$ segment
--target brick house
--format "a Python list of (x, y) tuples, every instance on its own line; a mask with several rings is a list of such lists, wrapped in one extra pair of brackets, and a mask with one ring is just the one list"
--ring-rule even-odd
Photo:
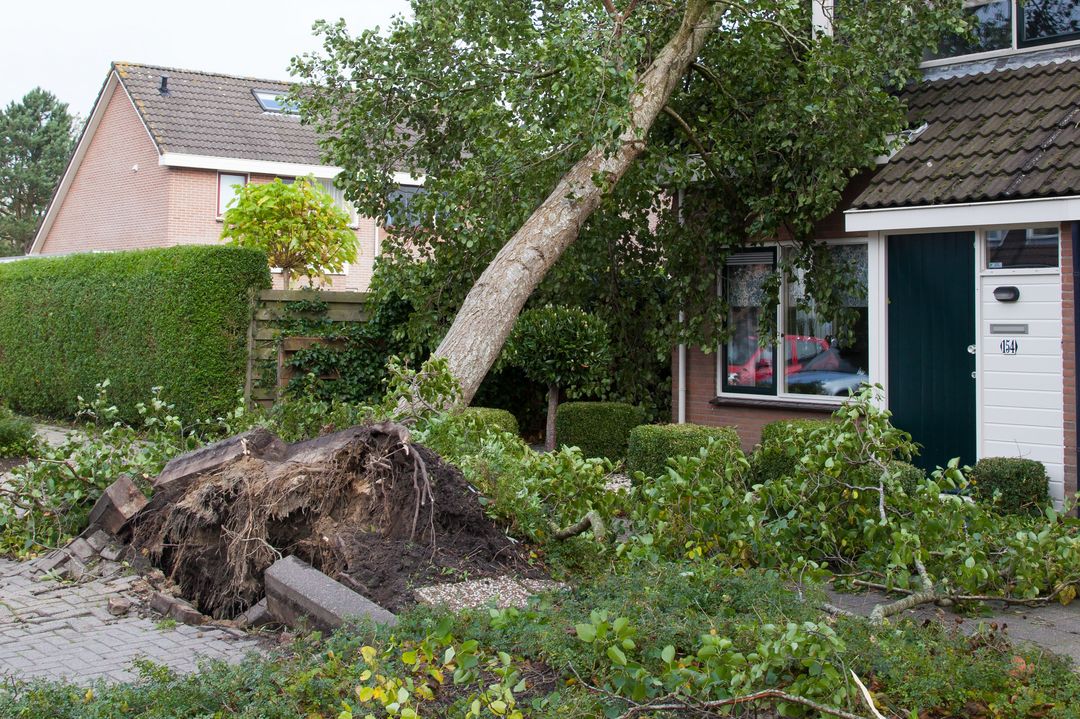
[[(816, 237), (829, 245), (858, 288), (845, 301), (856, 317), (854, 330), (839, 336), (832, 320), (798, 308), (802, 283), (785, 279), (780, 307), (762, 306), (762, 284), (786, 249), (783, 241), (748, 248), (730, 257), (718, 282), (729, 303), (731, 339), (708, 352), (680, 345), (673, 353), (673, 421), (736, 426), (746, 449), (757, 443), (764, 423), (788, 417), (825, 417), (862, 382), (881, 383), (895, 422), (924, 446), (920, 462), (929, 469), (958, 455), (965, 464), (987, 456), (1019, 456), (1039, 460), (1048, 468), (1051, 495), (1059, 501), (1077, 491), (1076, 309), (1073, 286), (1080, 238), (1080, 8), (1076, 2), (1021, 3), (999, 0), (966, 4), (980, 22), (975, 41), (957, 38), (945, 42), (939, 55), (925, 62), (923, 81), (906, 91), (911, 127), (904, 147), (852, 182), (835, 212), (817, 225)], [(770, 346), (759, 347), (756, 329), (761, 312), (776, 312), (780, 334)]]
[[(352, 216), (358, 240), (358, 260), (328, 280), (333, 289), (366, 291), (385, 231), (377, 219), (358, 216), (332, 184), (340, 169), (322, 163), (315, 130), (302, 124), (282, 98), (289, 88), (286, 83), (170, 68), (116, 62), (111, 67), (68, 166), (46, 212), (29, 254), (42, 255), (118, 250), (220, 242), (222, 212), (239, 185), (313, 175)], [(405, 190), (422, 185), (422, 179), (403, 174), (396, 179)]]

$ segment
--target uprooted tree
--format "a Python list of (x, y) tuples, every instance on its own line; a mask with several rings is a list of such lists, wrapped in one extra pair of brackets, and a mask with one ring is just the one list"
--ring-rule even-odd
[[(519, 312), (536, 291), (564, 298), (599, 288), (618, 298), (630, 298), (646, 277), (666, 276), (665, 294), (651, 297), (655, 312), (629, 314), (662, 318), (665, 337), (706, 343), (724, 331), (722, 300), (716, 296), (713, 271), (731, 249), (785, 232), (801, 245), (784, 271), (818, 270), (811, 238), (813, 223), (832, 210), (848, 180), (890, 146), (889, 135), (905, 128), (905, 111), (895, 92), (915, 77), (922, 53), (944, 33), (961, 29), (960, 0), (843, 3), (834, 33), (814, 27), (810, 2), (799, 0), (714, 0), (652, 1), (577, 0), (492, 3), (482, 0), (413, 1), (413, 17), (396, 19), (385, 35), (372, 30), (351, 38), (343, 23), (319, 25), (325, 51), (294, 61), (307, 86), (298, 93), (303, 116), (323, 133), (327, 162), (344, 168), (339, 183), (362, 212), (381, 218), (403, 201), (391, 179), (402, 170), (425, 177), (425, 192), (408, 196), (410, 222), (387, 243), (377, 288), (408, 298), (417, 309), (409, 328), (436, 340), (469, 401), (499, 354)], [(686, 309), (687, 322), (676, 323), (677, 309)]]

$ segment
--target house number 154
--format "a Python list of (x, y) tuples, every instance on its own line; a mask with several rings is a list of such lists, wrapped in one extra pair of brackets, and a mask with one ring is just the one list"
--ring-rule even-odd
[(1000, 343), (1000, 347), (1002, 355), (1014, 355), (1018, 354), (1018, 340), (1014, 339), (1003, 339)]

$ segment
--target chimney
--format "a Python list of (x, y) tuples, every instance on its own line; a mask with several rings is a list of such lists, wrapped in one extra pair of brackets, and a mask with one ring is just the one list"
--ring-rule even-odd
[(169, 95), (168, 80), (168, 76), (163, 74), (160, 79), (159, 93), (162, 95)]

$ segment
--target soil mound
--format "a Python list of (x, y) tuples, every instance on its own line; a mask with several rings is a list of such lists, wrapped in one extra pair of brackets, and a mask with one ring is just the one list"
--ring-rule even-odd
[(455, 468), (424, 447), (411, 443), (407, 427), (392, 423), (356, 427), (288, 447), (283, 458), (244, 455), (202, 474), (164, 485), (131, 523), (132, 543), (162, 569), (203, 612), (218, 618), (231, 618), (263, 597), (263, 573), (276, 559), (293, 554), (394, 612), (414, 602), (410, 588), (432, 582), (506, 574), (541, 576), (529, 568), (524, 551), (484, 514), (478, 495)]

